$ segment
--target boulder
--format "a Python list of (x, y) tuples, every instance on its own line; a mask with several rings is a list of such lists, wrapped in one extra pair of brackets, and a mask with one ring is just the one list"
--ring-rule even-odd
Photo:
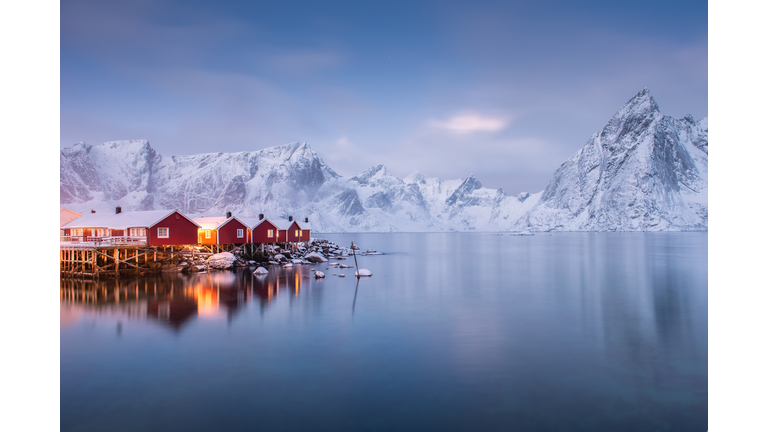
[(359, 269), (359, 270), (355, 272), (355, 276), (358, 277), (368, 277), (372, 276), (372, 274), (369, 270), (365, 269)]
[(261, 275), (268, 274), (268, 270), (263, 267), (259, 267), (252, 273), (255, 275)]
[(303, 258), (308, 261), (316, 263), (325, 262), (329, 261), (322, 254), (315, 252), (313, 252), (308, 254)]
[(234, 261), (235, 263), (236, 257), (232, 253), (226, 252), (216, 254), (212, 255), (208, 258), (207, 263), (209, 268), (224, 269), (232, 268)]
[(319, 271), (315, 272), (315, 278), (325, 278), (325, 274), (322, 272)]

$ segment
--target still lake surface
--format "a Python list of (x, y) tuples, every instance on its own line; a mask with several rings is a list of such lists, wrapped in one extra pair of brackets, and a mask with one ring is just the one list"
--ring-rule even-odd
[[(363, 249), (374, 248), (387, 255), (359, 257), (360, 267), (371, 270), (374, 277), (356, 280), (353, 269), (335, 269), (326, 263), (271, 270), (269, 276), (252, 276), (253, 268), (190, 275), (174, 274), (93, 282), (62, 281), (60, 331), (60, 424), (63, 431), (201, 431), (222, 430), (373, 431), (707, 431), (708, 233), (560, 233), (517, 236), (476, 233), (318, 234), (345, 247), (353, 241)], [(328, 277), (315, 281), (310, 268), (323, 271)], [(355, 266), (351, 257), (342, 263)]]

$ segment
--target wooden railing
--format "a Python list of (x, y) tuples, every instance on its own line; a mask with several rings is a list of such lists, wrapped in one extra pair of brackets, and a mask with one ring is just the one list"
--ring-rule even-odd
[(91, 244), (94, 246), (107, 246), (130, 245), (142, 245), (146, 244), (146, 236), (110, 236), (106, 237), (88, 236), (60, 236), (60, 243), (85, 244)]

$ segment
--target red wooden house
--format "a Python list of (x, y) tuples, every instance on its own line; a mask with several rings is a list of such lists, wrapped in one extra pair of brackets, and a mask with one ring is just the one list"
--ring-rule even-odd
[[(261, 219), (256, 221), (255, 224), (251, 224), (251, 237), (250, 240), (253, 243), (276, 243), (278, 240), (278, 233), (279, 229), (277, 224), (260, 215)], [(252, 223), (254, 220), (247, 220), (247, 222)]]
[(191, 219), (201, 227), (198, 229), (197, 240), (197, 244), (212, 245), (220, 244), (218, 236), (218, 227), (228, 219), (223, 216), (218, 217), (203, 217)]
[(217, 228), (219, 244), (242, 244), (248, 242), (248, 234), (249, 228), (247, 224), (234, 216), (231, 216), (218, 226)]
[(70, 221), (60, 227), (67, 241), (73, 241), (77, 242), (90, 241), (97, 237), (107, 237), (113, 235), (110, 226), (112, 219), (115, 215), (110, 213), (98, 213), (92, 212)]
[(303, 222), (299, 221), (298, 224), (301, 231), (300, 232), (300, 238), (302, 242), (310, 241), (311, 225), (307, 217)]
[(296, 243), (294, 242), (308, 241), (310, 233), (308, 229), (305, 234), (304, 230), (305, 227), (309, 228), (308, 218), (304, 220), (307, 221), (302, 223), (294, 220), (290, 215), (288, 221), (277, 221), (278, 229), (279, 227), (278, 241), (283, 242)]
[(177, 210), (172, 211), (162, 210), (155, 210), (153, 211), (142, 211), (126, 212), (116, 215), (116, 219), (121, 219), (121, 225), (116, 226), (117, 229), (122, 228), (130, 231), (132, 229), (145, 229), (147, 245), (188, 245), (197, 243), (197, 236), (200, 226)]
[(197, 230), (201, 227), (177, 210), (170, 211), (166, 210), (134, 211), (122, 212), (118, 206), (115, 213), (91, 213), (74, 220), (62, 227), (65, 232), (65, 236), (71, 236), (88, 242), (96, 237), (125, 236), (144, 237), (147, 245), (157, 246), (197, 244)]

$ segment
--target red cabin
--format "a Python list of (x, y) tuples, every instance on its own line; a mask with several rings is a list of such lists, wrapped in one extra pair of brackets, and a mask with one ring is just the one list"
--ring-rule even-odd
[(277, 225), (268, 219), (260, 219), (251, 230), (251, 243), (276, 243), (278, 241), (278, 235), (279, 229)]
[(84, 240), (95, 237), (104, 237), (128, 235), (134, 237), (145, 237), (147, 245), (184, 245), (197, 243), (197, 232), (199, 225), (192, 221), (177, 210), (172, 211), (166, 210), (134, 211), (122, 212), (119, 206), (114, 213), (91, 213), (74, 220), (63, 227), (66, 235), (82, 237)]
[(218, 227), (224, 223), (228, 218), (221, 216), (223, 217), (203, 217), (191, 219), (201, 227), (198, 229), (197, 244), (214, 245), (219, 244)]
[(219, 244), (242, 244), (248, 242), (248, 226), (237, 218), (232, 216), (220, 225), (217, 228)]
[[(147, 226), (147, 245), (187, 245), (196, 244), (198, 231), (200, 226), (176, 210), (166, 216)], [(127, 212), (124, 214), (131, 213), (145, 213), (143, 212)], [(133, 227), (143, 227), (139, 225)]]
[(301, 230), (300, 240), (304, 242), (309, 241), (310, 239), (311, 228), (311, 224), (309, 223), (308, 218), (305, 218), (304, 222), (298, 222), (299, 226)]
[(297, 242), (301, 241), (302, 234), (302, 230), (297, 221), (292, 221), (287, 231), (287, 242)]

